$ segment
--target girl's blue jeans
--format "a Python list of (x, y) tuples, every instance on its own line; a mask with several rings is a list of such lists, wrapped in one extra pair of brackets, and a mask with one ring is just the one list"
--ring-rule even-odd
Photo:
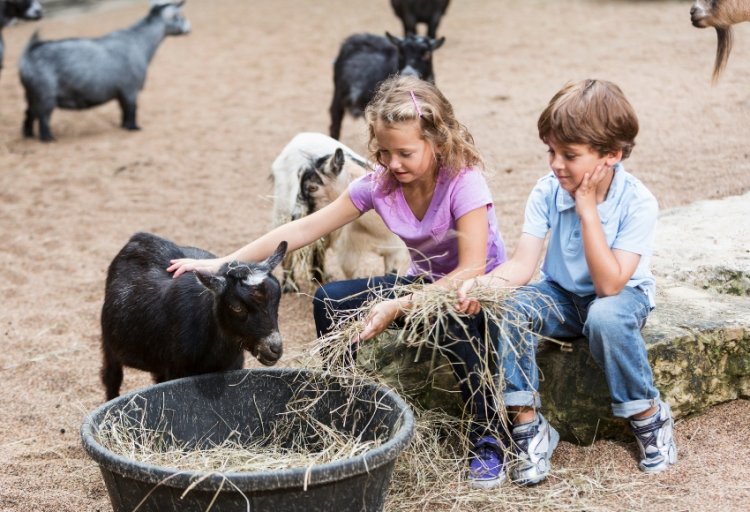
[(626, 286), (618, 295), (603, 297), (592, 295), (581, 297), (562, 288), (554, 282), (543, 280), (517, 290), (507, 301), (498, 344), (505, 384), (503, 395), (505, 406), (529, 406), (538, 409), (541, 405), (539, 393), (539, 373), (536, 361), (536, 352), (540, 336), (558, 339), (586, 337), (593, 359), (603, 369), (611, 397), (613, 414), (618, 417), (627, 418), (650, 408), (659, 397), (659, 391), (654, 387), (652, 372), (641, 332), (651, 308), (646, 294), (638, 289)]
[[(464, 403), (468, 406), (470, 418), (469, 437), (473, 443), (484, 435), (501, 436), (500, 419), (494, 406), (494, 387), (497, 383), (497, 356), (495, 351), (486, 348), (494, 348), (491, 340), (497, 339), (497, 325), (486, 325), (484, 315), (464, 316), (461, 321), (449, 320), (444, 334), (436, 341), (442, 353), (447, 357), (459, 385)], [(425, 282), (423, 278), (388, 275), (375, 277), (332, 282), (317, 289), (313, 301), (316, 330), (319, 337), (329, 332), (334, 328), (337, 312), (358, 309), (367, 301), (373, 298), (377, 289), (380, 296), (395, 296), (394, 286), (414, 283), (418, 281)], [(353, 357), (356, 357), (356, 347), (353, 347)], [(487, 379), (488, 372), (493, 378)]]

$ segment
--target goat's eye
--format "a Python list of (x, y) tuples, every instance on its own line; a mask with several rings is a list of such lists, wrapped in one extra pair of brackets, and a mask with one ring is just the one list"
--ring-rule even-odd
[(310, 184), (307, 188), (308, 193), (313, 193), (318, 191), (319, 190), (319, 186), (318, 185)]

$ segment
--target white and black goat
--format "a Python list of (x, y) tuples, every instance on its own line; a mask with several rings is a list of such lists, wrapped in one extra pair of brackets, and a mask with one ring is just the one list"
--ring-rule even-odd
[[(330, 203), (343, 192), (352, 180), (370, 170), (369, 162), (342, 143), (322, 133), (303, 132), (294, 136), (273, 162), (272, 170), (274, 189), (273, 222), (275, 226), (308, 215)], [(367, 212), (356, 220), (324, 238), (321, 242), (308, 246), (311, 253), (308, 258), (303, 258), (313, 279), (319, 282), (325, 282), (325, 252), (330, 247), (336, 254), (345, 278), (355, 278), (361, 268), (361, 258), (372, 253), (383, 258), (383, 272), (399, 272), (405, 270), (409, 260), (408, 252), (402, 241), (387, 228), (376, 212)], [(295, 275), (295, 265), (293, 256), (288, 254), (283, 264), (284, 269), (283, 288), (286, 292), (295, 290), (298, 284)]]
[(175, 279), (166, 270), (173, 258), (212, 258), (212, 253), (193, 247), (182, 247), (150, 233), (135, 233), (109, 265), (101, 317), (103, 360), (101, 375), (108, 400), (118, 396), (123, 377), (123, 366), (150, 372), (156, 383), (193, 375), (243, 368), (244, 350), (248, 350), (264, 365), (274, 365), (282, 355), (282, 340), (278, 330), (278, 308), (281, 294), (279, 282), (271, 273), (285, 255), (287, 244), (283, 241), (269, 258), (259, 263), (227, 263), (215, 274), (194, 272), (184, 274)]
[(342, 120), (347, 110), (354, 118), (362, 116), (367, 103), (371, 100), (378, 85), (384, 80), (393, 74), (412, 75), (430, 82), (435, 82), (432, 60), (433, 52), (444, 44), (445, 38), (435, 39), (423, 36), (409, 35), (402, 39), (394, 36), (386, 32), (386, 36), (362, 33), (353, 35), (344, 40), (334, 64), (334, 91), (329, 110), (331, 121), (329, 132), (331, 137), (337, 140), (340, 136)]
[(694, 0), (690, 12), (692, 24), (696, 27), (701, 28), (714, 27), (717, 34), (717, 47), (712, 79), (715, 84), (726, 66), (733, 44), (733, 36), (732, 25), (744, 22), (750, 21), (750, 1), (746, 0)]
[(190, 22), (183, 17), (182, 8), (184, 1), (176, 3), (154, 0), (147, 16), (128, 28), (110, 33), (98, 38), (76, 38), (42, 42), (35, 33), (24, 51), (19, 64), (20, 78), (25, 90), (27, 106), (23, 128), (24, 137), (34, 137), (34, 122), (39, 122), (39, 138), (43, 141), (54, 140), (49, 124), (51, 114), (55, 107), (66, 109), (86, 109), (114, 100), (118, 101), (122, 111), (121, 126), (129, 130), (139, 130), (136, 120), (137, 97), (144, 84), (148, 67), (159, 45), (166, 36), (186, 34), (190, 32)]
[(0, 0), (0, 71), (3, 67), (4, 49), (4, 44), (2, 36), (2, 29), (16, 19), (37, 20), (43, 17), (43, 9), (39, 0)]
[(416, 27), (417, 23), (422, 23), (427, 24), (427, 37), (436, 38), (437, 30), (442, 17), (445, 13), (449, 4), (449, 0), (391, 0), (391, 5), (396, 15), (401, 20), (404, 27), (404, 35), (417, 34)]
[[(335, 231), (326, 238), (324, 248), (332, 248), (345, 278), (350, 279), (357, 277), (362, 267), (362, 259), (368, 254), (374, 254), (382, 258), (383, 265), (381, 270), (372, 269), (375, 274), (386, 273), (404, 273), (410, 260), (407, 248), (402, 240), (389, 230), (379, 215), (374, 211), (368, 211), (350, 223)], [(329, 204), (346, 190), (350, 182), (366, 173), (370, 169), (360, 157), (354, 158), (345, 154), (343, 149), (337, 148), (333, 154), (319, 159), (312, 168), (306, 170), (301, 177), (296, 209), (297, 215), (306, 215), (318, 210)], [(324, 250), (319, 265), (320, 269), (325, 269)]]

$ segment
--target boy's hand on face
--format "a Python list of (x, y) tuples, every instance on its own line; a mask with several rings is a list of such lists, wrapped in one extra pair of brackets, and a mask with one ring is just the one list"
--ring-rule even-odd
[(600, 183), (607, 178), (608, 174), (612, 168), (605, 163), (601, 163), (595, 167), (591, 173), (585, 173), (583, 178), (580, 184), (575, 191), (574, 195), (576, 206), (576, 211), (580, 217), (587, 212), (595, 210), (597, 203), (597, 190)]

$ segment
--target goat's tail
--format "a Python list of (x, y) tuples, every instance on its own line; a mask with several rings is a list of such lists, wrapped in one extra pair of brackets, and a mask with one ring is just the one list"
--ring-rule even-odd
[(733, 34), (731, 26), (726, 27), (715, 27), (717, 34), (717, 48), (716, 55), (712, 77), (712, 83), (716, 84), (721, 74), (725, 68), (733, 45)]

